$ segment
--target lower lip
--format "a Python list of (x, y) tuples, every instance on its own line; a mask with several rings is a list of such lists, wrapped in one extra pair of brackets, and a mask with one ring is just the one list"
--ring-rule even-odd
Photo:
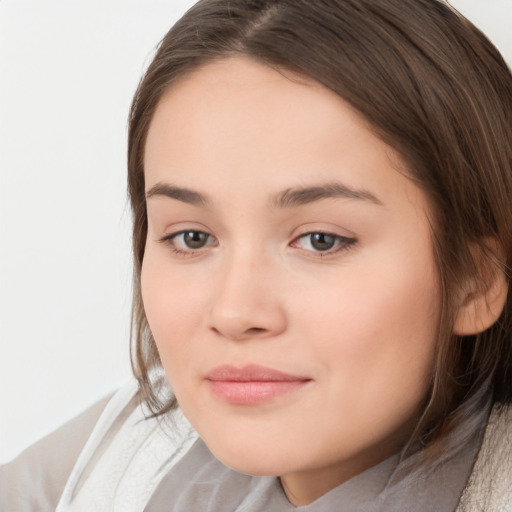
[(289, 381), (215, 381), (209, 380), (208, 382), (214, 395), (227, 403), (235, 405), (254, 405), (270, 401), (279, 396), (287, 394), (297, 390), (305, 386), (309, 381), (305, 380)]

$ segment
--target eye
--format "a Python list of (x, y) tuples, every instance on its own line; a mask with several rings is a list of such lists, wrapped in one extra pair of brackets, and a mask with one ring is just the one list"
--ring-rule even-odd
[(185, 246), (190, 249), (199, 249), (207, 245), (209, 237), (209, 235), (203, 232), (199, 231), (187, 231), (176, 235), (174, 238), (175, 240), (181, 242)]
[(209, 234), (205, 232), (196, 230), (185, 230), (167, 236), (161, 239), (161, 241), (170, 245), (174, 252), (183, 254), (184, 253), (192, 253), (196, 251), (215, 244), (215, 239)]
[(292, 246), (301, 248), (302, 249), (315, 252), (324, 253), (328, 252), (330, 253), (337, 252), (341, 250), (347, 249), (357, 241), (355, 239), (329, 233), (319, 232), (310, 232), (312, 233), (307, 233), (297, 238), (292, 242)]

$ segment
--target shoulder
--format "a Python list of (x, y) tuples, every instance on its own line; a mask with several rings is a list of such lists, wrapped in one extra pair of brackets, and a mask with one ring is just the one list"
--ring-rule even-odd
[[(189, 450), (197, 438), (197, 434), (184, 417), (180, 409), (175, 409), (162, 417), (154, 417), (144, 404), (136, 381), (133, 380), (117, 392), (109, 402), (96, 424), (73, 468), (68, 478), (57, 506), (57, 511), (109, 510), (143, 510), (151, 495), (165, 474), (173, 468)], [(167, 395), (170, 391), (162, 379), (162, 391)]]
[(0, 467), (0, 510), (8, 510), (14, 512), (54, 510), (56, 505), (75, 462), (84, 446), (97, 421), (111, 397), (111, 395), (100, 400), (88, 409), (30, 447), (9, 463)]
[(479, 453), (472, 472), (462, 496), (457, 512), (474, 512), (478, 511), (495, 512), (512, 512), (512, 406), (504, 406), (496, 405), (490, 416)]

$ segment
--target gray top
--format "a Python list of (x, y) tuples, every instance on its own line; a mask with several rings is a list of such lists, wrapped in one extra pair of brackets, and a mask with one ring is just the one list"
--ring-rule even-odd
[[(147, 505), (133, 507), (129, 510), (152, 512), (257, 512), (285, 512), (289, 511), (314, 512), (340, 511), (359, 512), (415, 512), (454, 512), (473, 466), (480, 443), (478, 438), (467, 444), (458, 455), (428, 476), (417, 475), (406, 478), (393, 485), (387, 485), (398, 458), (392, 457), (342, 484), (308, 505), (296, 507), (289, 502), (277, 477), (255, 477), (241, 474), (228, 468), (215, 458), (201, 439), (184, 437), (181, 456), (169, 470), (154, 459), (153, 464), (162, 469), (153, 488), (149, 491)], [(0, 511), (18, 512), (39, 511), (54, 511), (68, 477), (80, 450), (87, 439), (91, 440), (90, 432), (105, 404), (103, 401), (27, 451), (11, 463), (0, 468)], [(132, 409), (134, 401), (130, 399), (127, 405), (120, 408), (113, 416), (116, 422), (124, 424), (133, 440), (140, 439), (139, 431), (121, 418)], [(120, 463), (120, 473), (125, 473), (128, 468), (120, 459), (107, 466), (107, 477), (111, 468)], [(94, 464), (99, 451), (93, 450), (84, 467)], [(135, 422), (139, 427), (147, 423), (149, 431), (154, 431), (152, 420), (141, 420)], [(170, 456), (165, 443), (155, 445), (159, 451), (164, 446), (163, 458)], [(143, 459), (132, 459), (133, 465), (144, 468)], [(128, 511), (123, 508), (109, 505), (108, 510)], [(89, 499), (99, 490), (94, 483)], [(147, 445), (141, 443), (141, 454), (147, 453)], [(123, 444), (118, 453), (127, 454)], [(118, 433), (113, 437), (122, 441), (123, 437)], [(127, 494), (128, 503), (135, 504)], [(65, 505), (58, 510), (69, 510)], [(108, 509), (101, 507), (94, 512)], [(108, 439), (108, 435), (100, 439)]]
[(347, 511), (352, 512), (452, 512), (456, 509), (459, 499), (470, 473), (478, 448), (477, 440), (469, 445), (454, 459), (445, 464), (429, 476), (416, 476), (386, 488), (386, 484), (397, 462), (397, 457), (392, 457), (349, 480), (308, 505), (296, 507), (289, 502), (277, 478), (269, 477), (254, 477), (241, 474), (226, 467), (213, 456), (202, 440), (198, 439), (186, 455), (161, 482), (144, 512), (188, 512), (192, 511), (211, 512), (286, 512), (290, 511), (313, 512)]

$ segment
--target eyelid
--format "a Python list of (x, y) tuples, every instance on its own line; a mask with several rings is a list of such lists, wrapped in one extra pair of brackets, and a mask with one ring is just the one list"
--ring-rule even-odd
[[(316, 227), (315, 225), (302, 225), (302, 232), (296, 234), (288, 245), (315, 257), (328, 257), (347, 250), (353, 247), (358, 241), (355, 236), (339, 233), (339, 229), (334, 229), (323, 226)], [(184, 224), (175, 226), (173, 231), (164, 235), (157, 241), (168, 246), (171, 252), (179, 256), (200, 256), (210, 249), (219, 245), (219, 243), (215, 236), (202, 226), (187, 226), (185, 222)], [(323, 235), (334, 239), (333, 247), (319, 248), (314, 246), (312, 239), (309, 248), (300, 242), (314, 235)], [(187, 244), (183, 239), (181, 243), (177, 242), (178, 237), (185, 235), (189, 233), (201, 234), (207, 236), (205, 244), (198, 247), (189, 247), (190, 241)]]
[(154, 227), (154, 231), (158, 241), (164, 242), (168, 241), (182, 233), (191, 232), (201, 232), (213, 236), (211, 230), (201, 222), (192, 221), (188, 221), (184, 221), (172, 223), (162, 223)]
[[(216, 238), (212, 234), (205, 230), (196, 228), (182, 228), (184, 229), (179, 229), (165, 235), (157, 240), (168, 246), (174, 254), (181, 256), (197, 256), (201, 254), (210, 247), (218, 245)], [(193, 248), (180, 247), (175, 243), (176, 238), (187, 233), (198, 233), (206, 235), (214, 243), (206, 243), (206, 245), (195, 249)]]
[[(357, 239), (353, 236), (342, 235), (329, 230), (319, 229), (311, 229), (296, 236), (295, 236), (290, 244), (292, 246), (316, 256), (324, 257), (336, 254), (350, 249), (357, 243)], [(331, 237), (335, 239), (335, 244), (333, 248), (322, 250), (308, 249), (300, 247), (297, 247), (299, 240), (319, 234)]]

